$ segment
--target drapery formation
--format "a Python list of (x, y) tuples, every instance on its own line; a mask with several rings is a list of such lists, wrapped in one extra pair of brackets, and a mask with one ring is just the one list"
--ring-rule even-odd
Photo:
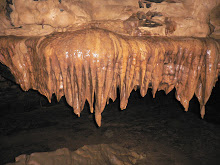
[(64, 94), (68, 104), (73, 107), (75, 113), (79, 116), (84, 106), (86, 99), (90, 105), (90, 111), (93, 112), (93, 105), (95, 100), (95, 118), (99, 127), (101, 124), (101, 115), (105, 106), (109, 99), (115, 100), (117, 96), (117, 88), (119, 88), (120, 94), (120, 106), (122, 110), (126, 108), (129, 96), (132, 90), (139, 87), (142, 96), (146, 95), (148, 88), (152, 88), (153, 95), (154, 97), (157, 90), (163, 90), (168, 94), (175, 86), (176, 92), (176, 97), (181, 103), (186, 110), (188, 110), (189, 102), (195, 93), (200, 103), (201, 115), (203, 117), (205, 113), (205, 106), (210, 96), (213, 87), (218, 78), (220, 70), (219, 43), (213, 39), (207, 38), (179, 38), (157, 37), (134, 37), (122, 36), (106, 30), (98, 29), (85, 29), (73, 32), (56, 33), (42, 37), (24, 37), (6, 36), (0, 37), (0, 62), (4, 64), (10, 69), (16, 80), (23, 90), (35, 89), (47, 97), (50, 102), (53, 93), (55, 93), (58, 101)]

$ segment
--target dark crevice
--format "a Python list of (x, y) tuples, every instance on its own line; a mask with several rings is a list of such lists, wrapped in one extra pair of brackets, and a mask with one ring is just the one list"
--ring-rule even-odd
[(146, 4), (146, 8), (150, 8), (151, 7), (151, 3), (160, 3), (164, 1), (165, 0), (140, 0), (138, 1), (139, 5), (139, 8), (144, 8), (144, 4)]
[(1, 63), (0, 64), (0, 75), (7, 79), (8, 80), (13, 81), (11, 82), (15, 82), (15, 79), (8, 67), (4, 65)]
[[(13, 11), (10, 7), (10, 5), (14, 5), (13, 4), (12, 0), (6, 0), (6, 14), (5, 12), (7, 19), (11, 21), (10, 15), (12, 12)], [(11, 25), (13, 26), (12, 22)]]
[(13, 4), (12, 0), (6, 0), (7, 4), (9, 4), (13, 5)]
[(143, 0), (145, 3), (146, 1), (149, 2), (160, 3), (164, 1), (165, 0)]
[(150, 8), (151, 6), (150, 2), (149, 4), (148, 2), (146, 5), (146, 8)]

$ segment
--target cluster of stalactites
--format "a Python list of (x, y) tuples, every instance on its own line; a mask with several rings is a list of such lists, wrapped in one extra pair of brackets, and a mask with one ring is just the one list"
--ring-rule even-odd
[(158, 37), (144, 38), (140, 37), (134, 38), (121, 36), (111, 32), (99, 29), (88, 29), (74, 32), (56, 33), (48, 36), (27, 38), (17, 37), (0, 37), (0, 62), (9, 67), (17, 82), (21, 85), (22, 89), (27, 90), (31, 88), (37, 90), (42, 94), (46, 96), (50, 102), (53, 93), (55, 93), (58, 99), (65, 95), (68, 104), (73, 107), (75, 113), (79, 116), (84, 106), (86, 99), (90, 105), (90, 111), (93, 112), (93, 104), (95, 99), (95, 118), (99, 127), (101, 124), (101, 115), (109, 99), (115, 100), (117, 96), (117, 87), (120, 91), (120, 105), (121, 109), (125, 109), (127, 105), (130, 94), (133, 89), (139, 86), (141, 95), (145, 96), (147, 92), (148, 88), (152, 88), (153, 95), (154, 97), (157, 90), (164, 90), (168, 94), (175, 86), (176, 90), (176, 97), (187, 111), (191, 99), (195, 93), (201, 105), (201, 116), (203, 117), (205, 113), (205, 105), (209, 98), (213, 87), (218, 78), (220, 68), (218, 44), (215, 40), (205, 38), (201, 39), (183, 38), (164, 38)]

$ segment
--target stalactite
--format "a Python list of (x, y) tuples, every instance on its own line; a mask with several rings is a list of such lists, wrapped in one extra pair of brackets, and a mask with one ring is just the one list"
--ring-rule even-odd
[(68, 104), (73, 107), (75, 113), (79, 116), (84, 106), (86, 99), (90, 105), (90, 111), (93, 112), (93, 104), (95, 99), (95, 118), (99, 127), (101, 124), (101, 115), (109, 99), (115, 100), (117, 96), (117, 88), (119, 88), (120, 94), (120, 106), (122, 110), (126, 108), (131, 91), (139, 86), (141, 95), (145, 96), (147, 92), (148, 88), (152, 88), (153, 98), (157, 90), (164, 90), (168, 94), (174, 87), (176, 90), (176, 97), (181, 103), (187, 112), (189, 103), (195, 93), (200, 103), (201, 109), (201, 116), (203, 117), (205, 113), (205, 106), (210, 96), (213, 87), (218, 78), (220, 71), (219, 43), (211, 38), (176, 38), (154, 37), (134, 37), (122, 36), (106, 30), (98, 29), (85, 29), (73, 32), (56, 33), (42, 37), (16, 37), (14, 36), (0, 37), (0, 62), (4, 64), (10, 69), (18, 84), (26, 91), (31, 88), (37, 90), (42, 94), (46, 96), (50, 102), (53, 93), (55, 93), (58, 100), (65, 95)]

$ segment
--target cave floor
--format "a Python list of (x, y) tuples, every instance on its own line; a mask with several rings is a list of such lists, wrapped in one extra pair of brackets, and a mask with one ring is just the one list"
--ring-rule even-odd
[[(174, 91), (165, 96), (163, 92), (158, 92), (155, 99), (151, 98), (150, 92), (142, 99), (137, 91), (132, 93), (126, 110), (121, 111), (119, 108), (119, 99), (107, 105), (102, 115), (102, 126), (98, 128), (94, 120), (93, 114), (90, 113), (87, 102), (80, 118), (73, 114), (71, 107), (66, 105), (64, 99), (59, 103), (46, 104), (45, 101), (31, 110), (27, 108), (31, 106), (33, 101), (39, 100), (40, 96), (34, 99), (30, 96), (36, 95), (36, 91), (31, 94), (22, 91), (18, 88), (14, 87), (14, 89), (8, 89), (7, 93), (1, 91), (0, 102), (1, 102), (0, 125), (0, 164), (13, 162), (14, 158), (22, 154), (29, 154), (35, 152), (53, 151), (59, 148), (68, 148), (73, 151), (85, 145), (98, 144), (117, 144), (124, 147), (145, 155), (147, 156), (139, 161), (135, 164), (146, 165), (211, 165), (220, 164), (220, 132), (219, 113), (214, 114), (210, 120), (202, 120), (199, 118), (198, 105), (195, 99), (190, 103), (190, 111), (186, 113), (183, 109), (179, 102), (174, 99)], [(220, 107), (219, 96), (214, 94), (219, 92), (219, 86), (217, 92), (216, 89), (207, 106), (207, 110), (210, 114), (218, 111), (216, 107)], [(22, 105), (22, 109), (28, 109), (24, 111), (19, 111), (19, 107), (15, 112), (11, 110)], [(191, 112), (193, 108), (197, 112)], [(32, 102), (27, 101), (32, 98)]]

